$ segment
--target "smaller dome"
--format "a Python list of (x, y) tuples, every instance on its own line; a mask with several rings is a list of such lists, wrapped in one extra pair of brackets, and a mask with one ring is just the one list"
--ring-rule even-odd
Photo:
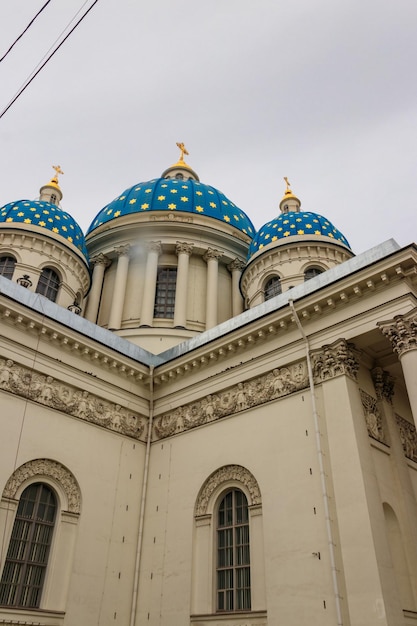
[(303, 236), (313, 240), (318, 237), (327, 237), (342, 244), (350, 249), (350, 245), (344, 236), (331, 222), (321, 215), (311, 212), (292, 211), (292, 212), (283, 213), (273, 220), (265, 224), (258, 232), (252, 241), (249, 250), (248, 259), (267, 246), (285, 241), (290, 242), (291, 238)]
[(55, 205), (49, 202), (38, 200), (18, 200), (20, 201), (11, 202), (0, 208), (0, 229), (2, 224), (25, 225), (26, 228), (36, 227), (50, 232), (76, 247), (83, 255), (88, 263), (88, 254), (83, 233), (80, 227), (74, 219), (67, 213)]

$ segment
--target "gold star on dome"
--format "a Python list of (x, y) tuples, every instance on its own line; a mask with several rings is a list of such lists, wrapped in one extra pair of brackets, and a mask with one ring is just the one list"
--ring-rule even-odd
[(287, 231), (283, 233), (285, 237), (286, 237), (290, 236), (290, 232), (288, 231)]
[(266, 234), (268, 235), (265, 235), (265, 240), (269, 239), (270, 238), (270, 234)]
[(162, 184), (161, 187), (163, 188), (165, 188), (169, 185), (165, 184)]
[(171, 188), (170, 193), (178, 193), (178, 190), (176, 189), (172, 189)]
[(119, 210), (115, 212), (114, 215), (116, 217), (120, 216), (121, 214), (121, 210), (120, 212)]
[(55, 233), (59, 233), (59, 229), (55, 227), (51, 230)]
[(146, 190), (145, 188), (145, 193), (151, 193), (152, 191), (152, 189), (151, 188), (147, 188)]
[(204, 208), (202, 206), (198, 205), (197, 207), (196, 205), (196, 211), (200, 212), (204, 212)]
[(228, 201), (222, 200), (222, 203), (227, 206), (228, 203), (226, 202)]
[(168, 204), (168, 209), (173, 210), (177, 209), (176, 208), (176, 204), (172, 203)]
[(72, 243), (73, 242), (73, 238), (70, 236), (66, 238), (68, 239), (67, 240), (71, 242)]
[(320, 230), (316, 230), (314, 233), (314, 234), (319, 235), (321, 235), (321, 231)]
[(24, 221), (24, 223), (32, 223), (32, 220), (28, 218), (27, 217)]
[(297, 234), (300, 235), (304, 235), (305, 233), (305, 231), (301, 229), (297, 231)]
[(236, 221), (239, 221), (239, 217), (238, 216), (234, 214), (233, 216)]
[(180, 198), (182, 202), (188, 202), (189, 199), (187, 198), (189, 197), (183, 196)]
[(217, 205), (215, 204), (217, 203), (211, 202), (209, 204), (212, 208), (216, 208)]
[(148, 203), (144, 203), (140, 206), (142, 207), (140, 208), (145, 210), (149, 208), (149, 204)]
[(158, 196), (158, 200), (161, 201), (165, 200), (166, 198), (167, 197), (163, 195), (159, 195), (161, 196)]
[(312, 225), (310, 224), (306, 224), (305, 227), (309, 229), (313, 228), (312, 227)]
[(230, 217), (226, 215), (224, 215), (223, 218), (226, 222), (230, 222)]
[(202, 196), (203, 194), (204, 193), (200, 191), (196, 191), (196, 195)]
[(67, 231), (67, 227), (65, 225), (64, 227), (63, 225), (62, 230), (66, 232)]
[(279, 237), (275, 236), (273, 237), (272, 237), (271, 241), (273, 241), (273, 242), (279, 239), (277, 238)]
[(17, 216), (19, 217), (24, 216), (24, 212), (21, 212), (17, 213)]
[(118, 200), (121, 201), (125, 199), (127, 197), (125, 196), (120, 196)]
[(45, 225), (47, 224), (43, 221), (39, 221), (41, 222), (38, 222), (38, 226), (39, 225), (43, 227), (47, 226)]
[(138, 201), (134, 198), (130, 200), (129, 203), (130, 204), (134, 204)]
[(9, 217), (6, 219), (6, 222), (13, 222), (13, 218)]

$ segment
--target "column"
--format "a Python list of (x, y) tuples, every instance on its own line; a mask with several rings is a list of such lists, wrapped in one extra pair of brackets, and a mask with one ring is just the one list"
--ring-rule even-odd
[(118, 256), (117, 268), (113, 293), (113, 297), (108, 324), (108, 329), (119, 329), (121, 325), (122, 315), (125, 296), (126, 287), (129, 262), (129, 256), (130, 246), (128, 244), (115, 248), (115, 251)]
[(390, 341), (394, 350), (398, 355), (402, 368), (406, 387), (413, 416), (415, 425), (417, 425), (417, 378), (416, 374), (417, 370), (417, 307), (407, 314), (395, 316), (392, 320), (378, 323), (380, 330)]
[(176, 247), (176, 252), (178, 256), (177, 276), (175, 302), (174, 319), (173, 327), (178, 327), (185, 328), (186, 324), (187, 295), (189, 259), (193, 249), (193, 244), (177, 242)]
[(207, 264), (206, 311), (206, 329), (209, 329), (217, 325), (218, 292), (218, 259), (222, 256), (222, 252), (209, 248), (203, 257)]
[(92, 278), (92, 284), (87, 303), (85, 318), (96, 324), (102, 290), (104, 278), (105, 269), (110, 266), (111, 262), (110, 259), (103, 254), (99, 254), (91, 259), (91, 264), (94, 266)]
[(158, 258), (162, 249), (161, 242), (150, 242), (147, 246), (148, 252), (146, 264), (144, 286), (140, 324), (141, 327), (151, 327), (153, 322), (153, 315), (154, 311), (156, 287), (158, 264)]
[(243, 300), (241, 295), (239, 286), (240, 284), (240, 278), (245, 265), (240, 259), (236, 258), (229, 264), (228, 268), (232, 275), (232, 315), (233, 317), (243, 312)]

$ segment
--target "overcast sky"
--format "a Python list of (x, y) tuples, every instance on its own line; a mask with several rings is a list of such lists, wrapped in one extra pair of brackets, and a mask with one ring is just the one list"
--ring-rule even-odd
[[(85, 230), (101, 208), (128, 187), (158, 176), (180, 156), (175, 142), (184, 142), (190, 154), (186, 159), (204, 182), (219, 189), (251, 218), (257, 228), (277, 215), (287, 176), (304, 209), (326, 215), (344, 234), (357, 254), (393, 236), (401, 246), (417, 239), (417, 0), (214, 0), (101, 0), (0, 122), (0, 206), (14, 200), (39, 197), (39, 189), (54, 173), (50, 165), (60, 164), (65, 174), (59, 179), (64, 195), (62, 205)], [(53, 0), (0, 66), (0, 110), (4, 108), (83, 4), (83, 0)], [(0, 1), (0, 57), (43, 4), (44, 0)]]

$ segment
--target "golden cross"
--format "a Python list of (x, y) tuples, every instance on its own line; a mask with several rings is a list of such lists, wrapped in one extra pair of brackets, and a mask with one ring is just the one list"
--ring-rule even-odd
[(284, 177), (284, 180), (286, 184), (286, 192), (291, 191), (290, 186), (290, 184), (288, 180), (288, 177)]
[(184, 159), (184, 153), (185, 155), (189, 155), (189, 154), (185, 147), (184, 143), (181, 143), (177, 142), (176, 144), (179, 149), (180, 149), (181, 153), (180, 157), (180, 161), (183, 161)]
[(56, 171), (56, 175), (55, 176), (56, 180), (58, 180), (58, 174), (62, 174), (63, 175), (64, 173), (61, 168), (60, 165), (52, 165), (53, 169)]

